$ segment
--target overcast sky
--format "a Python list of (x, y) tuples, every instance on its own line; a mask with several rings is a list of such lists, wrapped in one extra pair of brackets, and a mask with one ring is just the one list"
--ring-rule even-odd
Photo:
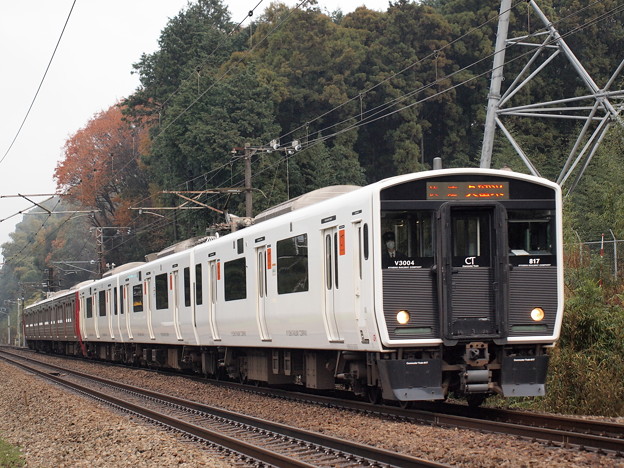
[[(106, 109), (119, 100), (131, 94), (139, 85), (138, 78), (131, 74), (132, 66), (142, 54), (155, 51), (160, 33), (168, 21), (187, 5), (187, 0), (77, 0), (55, 56), (39, 94), (17, 140), (0, 166), (0, 221), (0, 244), (6, 242), (23, 215), (11, 216), (32, 206), (26, 200), (6, 196), (54, 193), (55, 185), (52, 176), (66, 140), (98, 112)], [(75, 0), (43, 0), (15, 1), (5, 0), (0, 3), (0, 89), (2, 96), (0, 111), (0, 160), (4, 157), (20, 126), (37, 90), (72, 6)], [(317, 5), (331, 12), (340, 8), (345, 14), (362, 5), (385, 12), (389, 0), (320, 0)], [(260, 14), (270, 4), (270, 0), (225, 0), (237, 24), (260, 2), (255, 14)], [(289, 6), (296, 6), (301, 1), (285, 0)], [(43, 197), (33, 199), (40, 202)]]

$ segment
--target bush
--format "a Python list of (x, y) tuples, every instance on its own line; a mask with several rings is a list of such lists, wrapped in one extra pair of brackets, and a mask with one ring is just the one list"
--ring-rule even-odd
[(554, 412), (611, 416), (624, 416), (624, 321), (624, 310), (621, 305), (621, 296), (616, 291), (616, 285), (611, 284), (607, 286), (595, 279), (595, 272), (591, 268), (583, 271), (571, 271), (569, 277), (573, 278), (574, 285), (570, 288), (564, 314), (560, 339), (556, 347), (552, 349), (546, 397), (535, 402), (540, 409)]

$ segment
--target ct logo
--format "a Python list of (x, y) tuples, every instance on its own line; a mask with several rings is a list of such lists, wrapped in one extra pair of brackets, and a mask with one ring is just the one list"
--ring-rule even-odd
[(475, 261), (476, 257), (472, 256), (474, 257), (466, 257), (465, 260), (465, 264), (468, 265), (475, 265)]

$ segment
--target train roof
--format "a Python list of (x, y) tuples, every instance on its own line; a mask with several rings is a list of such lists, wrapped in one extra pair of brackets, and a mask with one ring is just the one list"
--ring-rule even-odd
[(255, 224), (259, 223), (296, 210), (307, 207), (312, 205), (361, 188), (360, 186), (352, 185), (335, 185), (321, 188), (281, 203), (266, 210), (257, 215), (254, 219)]

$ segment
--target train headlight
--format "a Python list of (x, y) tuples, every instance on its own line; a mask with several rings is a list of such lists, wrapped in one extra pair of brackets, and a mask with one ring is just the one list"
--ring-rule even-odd
[(397, 313), (397, 314), (396, 318), (398, 323), (402, 325), (404, 325), (408, 323), (410, 319), (410, 315), (408, 311), (406, 310), (402, 310)]
[(534, 321), (538, 322), (544, 319), (545, 315), (545, 313), (543, 309), (539, 307), (537, 307), (531, 310), (531, 317)]

